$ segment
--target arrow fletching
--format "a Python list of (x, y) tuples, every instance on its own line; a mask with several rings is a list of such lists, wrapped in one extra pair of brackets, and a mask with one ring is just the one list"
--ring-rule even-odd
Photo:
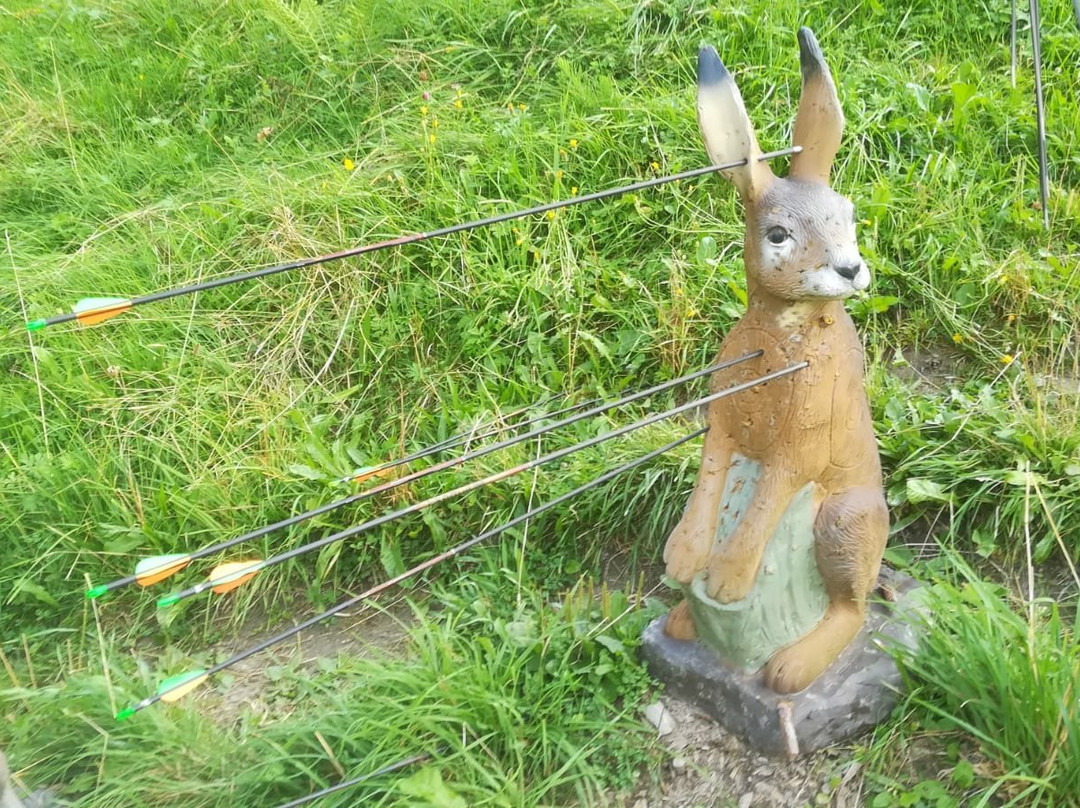
[(208, 673), (204, 670), (198, 670), (167, 678), (158, 686), (157, 694), (162, 702), (172, 703), (177, 701), (196, 689), (208, 679)]
[(79, 323), (85, 326), (94, 325), (103, 322), (128, 310), (132, 307), (132, 302), (124, 298), (94, 297), (81, 299), (73, 306), (73, 311)]
[(248, 560), (224, 563), (214, 568), (209, 575), (208, 583), (212, 584), (211, 591), (217, 594), (223, 594), (234, 590), (253, 578), (261, 570), (261, 560), (256, 558)]
[(348, 480), (356, 483), (360, 483), (370, 479), (378, 479), (389, 475), (393, 467), (391, 463), (386, 465), (366, 467), (360, 469), (347, 479)]
[(192, 560), (189, 554), (171, 554), (145, 558), (138, 562), (135, 571), (135, 580), (140, 586), (147, 587), (166, 579), (188, 566)]

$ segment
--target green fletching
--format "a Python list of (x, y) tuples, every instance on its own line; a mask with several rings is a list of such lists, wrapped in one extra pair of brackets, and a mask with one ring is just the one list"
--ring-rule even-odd
[(166, 608), (177, 603), (180, 599), (178, 593), (167, 595), (159, 598), (156, 604), (157, 608)]
[(167, 678), (161, 683), (156, 692), (159, 696), (165, 693), (179, 688), (190, 681), (206, 675), (206, 670), (200, 669)]
[(105, 585), (99, 585), (86, 591), (85, 595), (87, 599), (94, 599), (103, 595), (108, 591), (108, 587)]
[(35, 331), (43, 329), (47, 323), (47, 319), (36, 319), (26, 323), (26, 331)]
[(126, 707), (118, 712), (114, 718), (118, 721), (124, 721), (128, 719), (134, 715), (137, 710), (133, 707)]

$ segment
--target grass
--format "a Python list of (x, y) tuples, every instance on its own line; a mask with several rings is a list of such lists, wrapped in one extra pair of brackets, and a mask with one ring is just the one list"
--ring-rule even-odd
[[(878, 782), (884, 786), (875, 806), (919, 803), (896, 798), (906, 795), (936, 797), (938, 805), (1074, 805), (1080, 789), (1080, 718), (1074, 691), (1080, 658), (1075, 617), (1067, 619), (1053, 599), (1030, 596), (1018, 604), (1004, 587), (980, 579), (960, 561), (961, 581), (954, 583), (942, 581), (927, 590), (920, 648), (900, 654), (908, 690), (906, 710), (911, 711), (907, 723), (890, 729), (878, 749)], [(911, 741), (896, 743), (898, 735), (934, 734), (951, 740), (920, 760), (911, 758)], [(946, 777), (920, 780), (913, 790), (899, 775), (925, 776), (932, 766)], [(953, 787), (952, 794), (935, 782), (940, 778)], [(962, 751), (960, 741), (970, 739)]]
[[(593, 805), (604, 788), (631, 785), (639, 765), (653, 754), (635, 711), (650, 681), (634, 655), (641, 629), (657, 610), (638, 596), (616, 591), (597, 601), (582, 587), (553, 609), (552, 604), (531, 594), (518, 603), (496, 566), (480, 567), (468, 582), (422, 605), (417, 603), (405, 660), (380, 656), (325, 658), (315, 666), (292, 663), (268, 667), (255, 712), (230, 703), (232, 690), (226, 686), (201, 698), (201, 712), (168, 707), (104, 729), (91, 721), (69, 722), (71, 714), (96, 715), (102, 702), (134, 697), (153, 683), (129, 675), (109, 659), (70, 674), (64, 684), (4, 691), (2, 696), (22, 708), (11, 756), (39, 761), (33, 772), (38, 781), (70, 783), (69, 792), (85, 795), (72, 805), (101, 806), (142, 804), (209, 805), (274, 805), (335, 783), (347, 769), (353, 777), (425, 751), (436, 753), (438, 761), (343, 793), (326, 804), (353, 805), (360, 798), (377, 805), (485, 805), (562, 804), (573, 797)], [(58, 700), (66, 705), (64, 714), (49, 707)]]
[[(677, 436), (678, 425), (649, 432), (277, 570), (233, 599), (189, 604), (169, 619), (156, 615), (149, 593), (123, 592), (87, 612), (82, 588), (130, 572), (133, 557), (206, 545), (336, 497), (328, 482), (354, 468), (402, 454), (552, 395), (577, 400), (645, 386), (706, 364), (743, 304), (739, 209), (729, 189), (710, 179), (146, 307), (99, 328), (23, 333), (22, 321), (59, 312), (84, 295), (133, 295), (701, 165), (692, 99), (693, 54), (701, 40), (715, 43), (735, 72), (765, 148), (786, 144), (798, 85), (794, 29), (805, 22), (817, 31), (837, 78), (848, 121), (836, 186), (858, 203), (861, 243), (875, 273), (873, 296), (850, 304), (867, 343), (870, 391), (897, 525), (893, 558), (908, 560), (903, 541), (927, 519), (941, 542), (1000, 565), (1024, 556), (1026, 532), (1038, 560), (1076, 553), (1077, 448), (1078, 138), (1076, 28), (1067, 4), (1044, 5), (1043, 44), (1052, 186), (1050, 231), (1042, 230), (1036, 178), (1031, 70), (1026, 61), (1010, 87), (1006, 4), (871, 1), (848, 10), (826, 2), (738, 2), (717, 10), (685, 0), (290, 2), (267, 0), (72, 4), (48, 1), (0, 8), (0, 228), (4, 233), (0, 306), (0, 646), (11, 664), (0, 741), (33, 782), (56, 783), (82, 804), (148, 804), (197, 794), (196, 781), (252, 804), (301, 792), (283, 784), (304, 742), (310, 788), (332, 779), (310, 738), (318, 724), (348, 772), (387, 760), (419, 725), (387, 719), (385, 747), (346, 721), (374, 710), (363, 682), (375, 669), (347, 653), (326, 671), (289, 673), (305, 697), (275, 717), (266, 747), (254, 716), (208, 725), (198, 711), (156, 710), (121, 728), (111, 722), (111, 698), (140, 696), (259, 614), (259, 635), (294, 615), (298, 593), (316, 609), (363, 585)], [(687, 447), (443, 573), (445, 611), (420, 622), (463, 666), (457, 720), (480, 723), (483, 660), (451, 630), (477, 631), (453, 594), (478, 569), (495, 569), (492, 593), (539, 607), (617, 554), (652, 563), (691, 486), (695, 449)], [(535, 768), (504, 734), (484, 751), (458, 743), (451, 785), (464, 799), (534, 805), (626, 786), (631, 767), (652, 765), (634, 743), (585, 741), (561, 703), (578, 699), (587, 722), (632, 713), (641, 673), (623, 656), (582, 665), (579, 681), (514, 695), (519, 709), (552, 710), (546, 742), (558, 747)], [(385, 503), (331, 513), (251, 549), (274, 553), (355, 523)], [(386, 662), (385, 704), (415, 705), (430, 684), (421, 664)], [(917, 384), (897, 372), (948, 345), (959, 379)], [(579, 690), (593, 670), (610, 665), (631, 680), (626, 702)], [(536, 453), (532, 445), (454, 473), (461, 482)], [(630, 419), (630, 412), (595, 421), (544, 445), (553, 448)], [(267, 764), (237, 774), (235, 753)], [(562, 757), (569, 745), (590, 749), (588, 760)], [(422, 641), (415, 659), (437, 662)]]

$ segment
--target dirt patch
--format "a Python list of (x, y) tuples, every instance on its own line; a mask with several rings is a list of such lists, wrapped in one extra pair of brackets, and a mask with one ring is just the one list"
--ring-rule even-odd
[[(347, 610), (333, 619), (305, 630), (291, 639), (229, 667), (227, 688), (219, 689), (216, 695), (200, 699), (199, 706), (205, 713), (221, 723), (232, 723), (243, 713), (262, 715), (281, 712), (279, 704), (271, 705), (263, 696), (272, 690), (274, 668), (292, 664), (311, 669), (322, 659), (345, 653), (355, 656), (403, 656), (408, 648), (408, 633), (413, 624), (413, 615), (403, 597), (377, 606)], [(223, 658), (247, 649), (266, 638), (287, 629), (285, 625), (268, 630), (265, 615), (251, 615), (230, 639), (212, 646), (216, 657)], [(296, 624), (312, 615), (302, 612), (296, 616)]]
[(936, 392), (961, 383), (970, 377), (964, 370), (964, 354), (952, 347), (944, 344), (931, 346), (911, 346), (898, 350), (895, 359), (888, 367), (889, 372), (910, 384), (916, 392)]
[(763, 756), (726, 731), (695, 707), (666, 695), (663, 701), (675, 722), (675, 730), (660, 741), (670, 750), (671, 758), (664, 767), (659, 781), (639, 791), (627, 804), (628, 808), (790, 808), (807, 805), (828, 805), (837, 808), (855, 808), (862, 805), (862, 777), (860, 765), (850, 760), (850, 751), (843, 747), (823, 750), (791, 761)]

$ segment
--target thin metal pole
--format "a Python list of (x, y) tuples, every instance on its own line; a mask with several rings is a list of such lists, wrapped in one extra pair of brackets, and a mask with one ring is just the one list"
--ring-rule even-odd
[[(1012, 89), (1016, 89), (1017, 65), (1017, 0), (1011, 0), (1010, 52), (1010, 76)], [(1074, 2), (1080, 2), (1080, 0), (1074, 0)]]
[(1032, 36), (1036, 100), (1040, 194), (1042, 207), (1044, 228), (1049, 229), (1049, 187), (1047, 157), (1044, 98), (1041, 71), (1041, 39), (1038, 0), (1029, 0), (1031, 32)]
[[(266, 277), (288, 271), (312, 266), (488, 226), (575, 205), (607, 198), (734, 168), (747, 164), (748, 158), (736, 161), (713, 165), (588, 194), (446, 227), (431, 231), (405, 235), (320, 256), (305, 258), (260, 269), (166, 290), (113, 303), (92, 312), (69, 313), (31, 322), (28, 326), (32, 330), (75, 320), (90, 313), (117, 313), (146, 304), (217, 288), (222, 286)], [(762, 154), (756, 159), (763, 161), (800, 152), (802, 147), (795, 146)]]
[(158, 607), (168, 607), (186, 599), (285, 562), (291, 559), (320, 549), (448, 500), (563, 458), (572, 454), (678, 415), (722, 397), (784, 376), (806, 367), (808, 363), (802, 362), (725, 389), (717, 393), (647, 417), (627, 425), (474, 481), (386, 514), (269, 558), (232, 571), (220, 578), (212, 578), (180, 592), (168, 595), (158, 600)]

